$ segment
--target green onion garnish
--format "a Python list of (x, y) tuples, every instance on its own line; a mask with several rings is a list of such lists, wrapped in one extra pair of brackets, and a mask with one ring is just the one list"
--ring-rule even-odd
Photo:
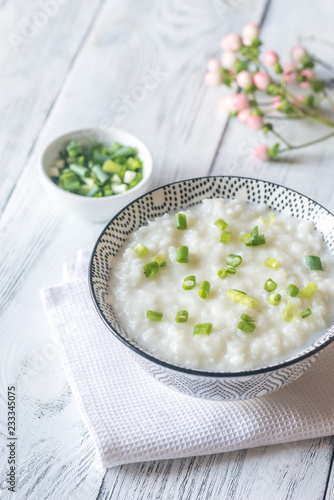
[(272, 225), (274, 223), (275, 219), (275, 214), (273, 212), (269, 212), (269, 221), (265, 220), (261, 215), (259, 218), (261, 221), (263, 223), (268, 226)]
[(226, 293), (227, 297), (237, 303), (240, 303), (250, 308), (256, 308), (258, 305), (258, 301), (255, 299), (249, 296), (244, 292), (237, 290), (233, 289), (229, 289)]
[(309, 317), (312, 313), (311, 309), (309, 308), (307, 308), (301, 312), (301, 316), (303, 319)]
[(71, 141), (59, 152), (59, 156), (51, 166), (49, 171), (52, 181), (64, 190), (83, 196), (92, 197), (105, 197), (123, 193), (137, 185), (143, 177), (142, 173), (143, 169), (142, 161), (137, 157), (137, 151), (131, 147), (127, 147), (115, 142), (110, 146), (106, 146), (101, 143), (94, 141), (90, 144), (86, 144), (75, 141)]
[(176, 261), (179, 263), (188, 263), (189, 259), (188, 252), (188, 246), (181, 246), (177, 248), (177, 256)]
[(278, 260), (271, 257), (269, 257), (264, 261), (264, 265), (272, 269), (277, 269), (278, 265), (279, 267), (279, 262)]
[(149, 262), (149, 263), (143, 266), (144, 273), (146, 277), (147, 278), (151, 277), (159, 271), (159, 264), (155, 261), (151, 262)]
[(269, 295), (268, 301), (270, 304), (275, 306), (279, 304), (281, 300), (281, 295), (279, 294), (273, 294), (275, 293)]
[(235, 267), (239, 266), (242, 262), (242, 257), (238, 255), (233, 254), (229, 254), (226, 259), (226, 264), (235, 268)]
[(269, 279), (265, 282), (264, 287), (264, 288), (267, 292), (271, 292), (273, 291), (277, 288), (277, 284), (271, 279)]
[(146, 313), (146, 318), (157, 321), (161, 321), (163, 317), (163, 313), (150, 310), (147, 310)]
[(188, 319), (189, 313), (185, 310), (180, 310), (182, 311), (178, 311), (176, 317), (175, 316), (175, 321), (179, 323), (184, 323), (188, 321)]
[(139, 257), (143, 257), (146, 256), (149, 251), (149, 249), (140, 243), (138, 243), (131, 249), (137, 253)]
[(196, 277), (193, 275), (191, 275), (184, 278), (183, 285), (183, 289), (186, 290), (192, 290), (196, 285)]
[(314, 281), (310, 281), (307, 286), (301, 291), (301, 295), (302, 295), (306, 298), (310, 298), (315, 292), (317, 290), (317, 286), (315, 282)]
[(244, 241), (245, 246), (258, 246), (266, 243), (264, 235), (259, 235), (258, 232), (258, 226), (255, 226), (252, 230), (248, 239)]
[(305, 258), (306, 265), (309, 270), (312, 270), (323, 271), (323, 268), (320, 257), (318, 256), (310, 255), (306, 255)]
[(239, 240), (244, 243), (252, 236), (249, 233), (247, 234), (240, 234), (239, 239)]
[(299, 293), (300, 292), (299, 288), (295, 285), (290, 283), (286, 290), (287, 294), (292, 297), (296, 297)]
[(288, 303), (285, 309), (284, 309), (282, 313), (283, 319), (287, 322), (289, 322), (293, 320), (297, 314), (298, 310), (296, 304), (292, 302), (288, 302)]
[(235, 275), (236, 273), (236, 269), (233, 267), (227, 267), (226, 272), (232, 275)]
[(222, 267), (218, 270), (217, 274), (219, 278), (224, 279), (227, 275), (227, 270), (223, 267)]
[(250, 322), (240, 321), (237, 326), (238, 329), (242, 331), (247, 333), (251, 333), (255, 331), (256, 326), (254, 323)]
[(177, 229), (182, 230), (186, 230), (187, 228), (187, 217), (186, 215), (182, 213), (179, 213), (175, 215), (176, 221), (176, 225)]
[(194, 326), (193, 335), (209, 335), (213, 326), (212, 323), (208, 322), (209, 323), (205, 323), (197, 324)]
[(198, 294), (201, 298), (205, 299), (208, 297), (210, 290), (210, 284), (208, 281), (204, 280), (200, 285), (200, 290), (199, 288)]
[(253, 323), (255, 321), (252, 317), (245, 313), (244, 312), (241, 316), (241, 319), (246, 322), (251, 323)]
[(221, 218), (222, 219), (219, 219), (214, 223), (220, 231), (224, 230), (228, 225), (225, 220)]
[(220, 241), (221, 242), (225, 244), (228, 244), (232, 235), (232, 233), (227, 231), (223, 231), (221, 236)]
[(167, 261), (166, 260), (166, 256), (163, 254), (158, 254), (152, 258), (152, 261), (154, 261), (158, 263), (159, 267), (163, 267), (166, 266)]

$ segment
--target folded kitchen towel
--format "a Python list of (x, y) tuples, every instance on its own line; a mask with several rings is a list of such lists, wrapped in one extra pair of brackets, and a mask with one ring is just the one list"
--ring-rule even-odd
[(327, 347), (319, 359), (308, 371), (292, 384), (270, 395), (252, 400), (232, 402), (213, 402), (194, 398), (177, 393), (156, 381), (139, 366), (125, 347), (112, 335), (99, 318), (90, 296), (87, 275), (89, 252), (78, 251), (77, 263), (64, 265), (64, 283), (40, 290), (42, 301), (65, 372), (83, 418), (95, 443), (102, 465), (106, 468), (126, 463), (201, 455), (330, 435), (334, 433), (334, 345)]

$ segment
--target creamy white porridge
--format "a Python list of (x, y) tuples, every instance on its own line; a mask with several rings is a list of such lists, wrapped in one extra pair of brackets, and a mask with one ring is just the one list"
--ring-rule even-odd
[[(329, 278), (334, 261), (326, 248), (321, 235), (310, 221), (303, 221), (278, 213), (271, 218), (266, 207), (234, 200), (226, 202), (221, 199), (203, 201), (200, 205), (181, 212), (186, 215), (187, 230), (177, 229), (175, 214), (167, 214), (152, 221), (132, 234), (124, 253), (113, 261), (111, 300), (120, 320), (127, 332), (154, 355), (172, 364), (199, 370), (226, 372), (260, 367), (287, 358), (311, 342), (330, 324), (332, 316), (331, 303), (334, 291), (334, 281)], [(307, 269), (305, 258), (309, 255), (319, 257), (324, 271)], [(177, 247), (188, 247), (188, 263), (177, 262)], [(133, 249), (138, 242), (146, 248), (141, 256)], [(189, 314), (180, 317), (187, 322), (178, 322), (174, 319), (181, 310)], [(192, 289), (184, 290), (183, 283), (187, 276), (195, 276), (184, 284)], [(151, 264), (158, 254), (159, 265)], [(258, 236), (251, 230), (258, 226)]]

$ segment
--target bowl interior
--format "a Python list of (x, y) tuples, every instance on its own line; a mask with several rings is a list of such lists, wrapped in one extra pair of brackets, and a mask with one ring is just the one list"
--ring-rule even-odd
[[(91, 144), (96, 141), (109, 145), (115, 142), (119, 142), (127, 146), (132, 146), (137, 149), (139, 158), (143, 161), (143, 179), (133, 188), (125, 193), (116, 195), (117, 198), (127, 195), (136, 191), (142, 185), (145, 180), (149, 178), (152, 172), (153, 164), (152, 156), (146, 144), (137, 137), (125, 131), (118, 129), (105, 130), (97, 128), (79, 130), (70, 132), (60, 136), (54, 140), (47, 146), (42, 155), (40, 163), (42, 173), (44, 177), (55, 189), (59, 190), (58, 186), (52, 182), (48, 173), (48, 169), (57, 158), (60, 150), (62, 149), (72, 140), (78, 141), (86, 145)], [(114, 199), (114, 197), (102, 198), (88, 198), (80, 197), (95, 203), (102, 203), (106, 200)], [(80, 196), (78, 194), (66, 192), (62, 190), (66, 195), (77, 198)]]
[(152, 355), (129, 336), (119, 323), (112, 305), (108, 299), (110, 287), (111, 259), (116, 255), (126, 242), (129, 235), (150, 220), (169, 212), (175, 212), (195, 204), (207, 198), (220, 198), (231, 199), (236, 198), (254, 203), (264, 203), (270, 208), (301, 219), (313, 220), (317, 229), (321, 232), (329, 250), (334, 256), (334, 216), (318, 203), (297, 192), (282, 186), (261, 180), (239, 177), (205, 177), (203, 178), (186, 180), (168, 185), (152, 191), (136, 200), (127, 206), (109, 222), (98, 239), (92, 254), (90, 265), (90, 287), (93, 301), (102, 319), (111, 331), (125, 344), (139, 354), (156, 363), (172, 369), (192, 374), (216, 377), (223, 376), (238, 376), (261, 373), (286, 366), (311, 355), (323, 348), (334, 339), (334, 324), (314, 343), (292, 357), (288, 358), (283, 362), (266, 366), (260, 369), (254, 369), (241, 372), (217, 373), (204, 372), (173, 366)]

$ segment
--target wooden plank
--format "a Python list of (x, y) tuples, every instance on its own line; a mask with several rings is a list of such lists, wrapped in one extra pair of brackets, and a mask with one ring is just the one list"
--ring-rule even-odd
[(54, 104), (59, 92), (87, 34), (104, 0), (83, 1), (77, 0), (32, 0), (28, 2), (16, 0), (0, 3), (0, 65), (1, 69), (0, 88), (0, 125), (1, 129), (0, 156), (2, 160), (0, 172), (0, 215), (3, 210), (19, 176), (23, 171), (34, 144)]
[(109, 471), (106, 475), (98, 499), (102, 500), (123, 500), (127, 498), (142, 500), (147, 499), (164, 500), (181, 499), (202, 500), (223, 499), (236, 500), (243, 498), (250, 500), (260, 500), (268, 498), (275, 500), (290, 499), (319, 500), (323, 498), (331, 452), (330, 447), (333, 443), (332, 437), (314, 440), (272, 446), (195, 458), (126, 465)]

